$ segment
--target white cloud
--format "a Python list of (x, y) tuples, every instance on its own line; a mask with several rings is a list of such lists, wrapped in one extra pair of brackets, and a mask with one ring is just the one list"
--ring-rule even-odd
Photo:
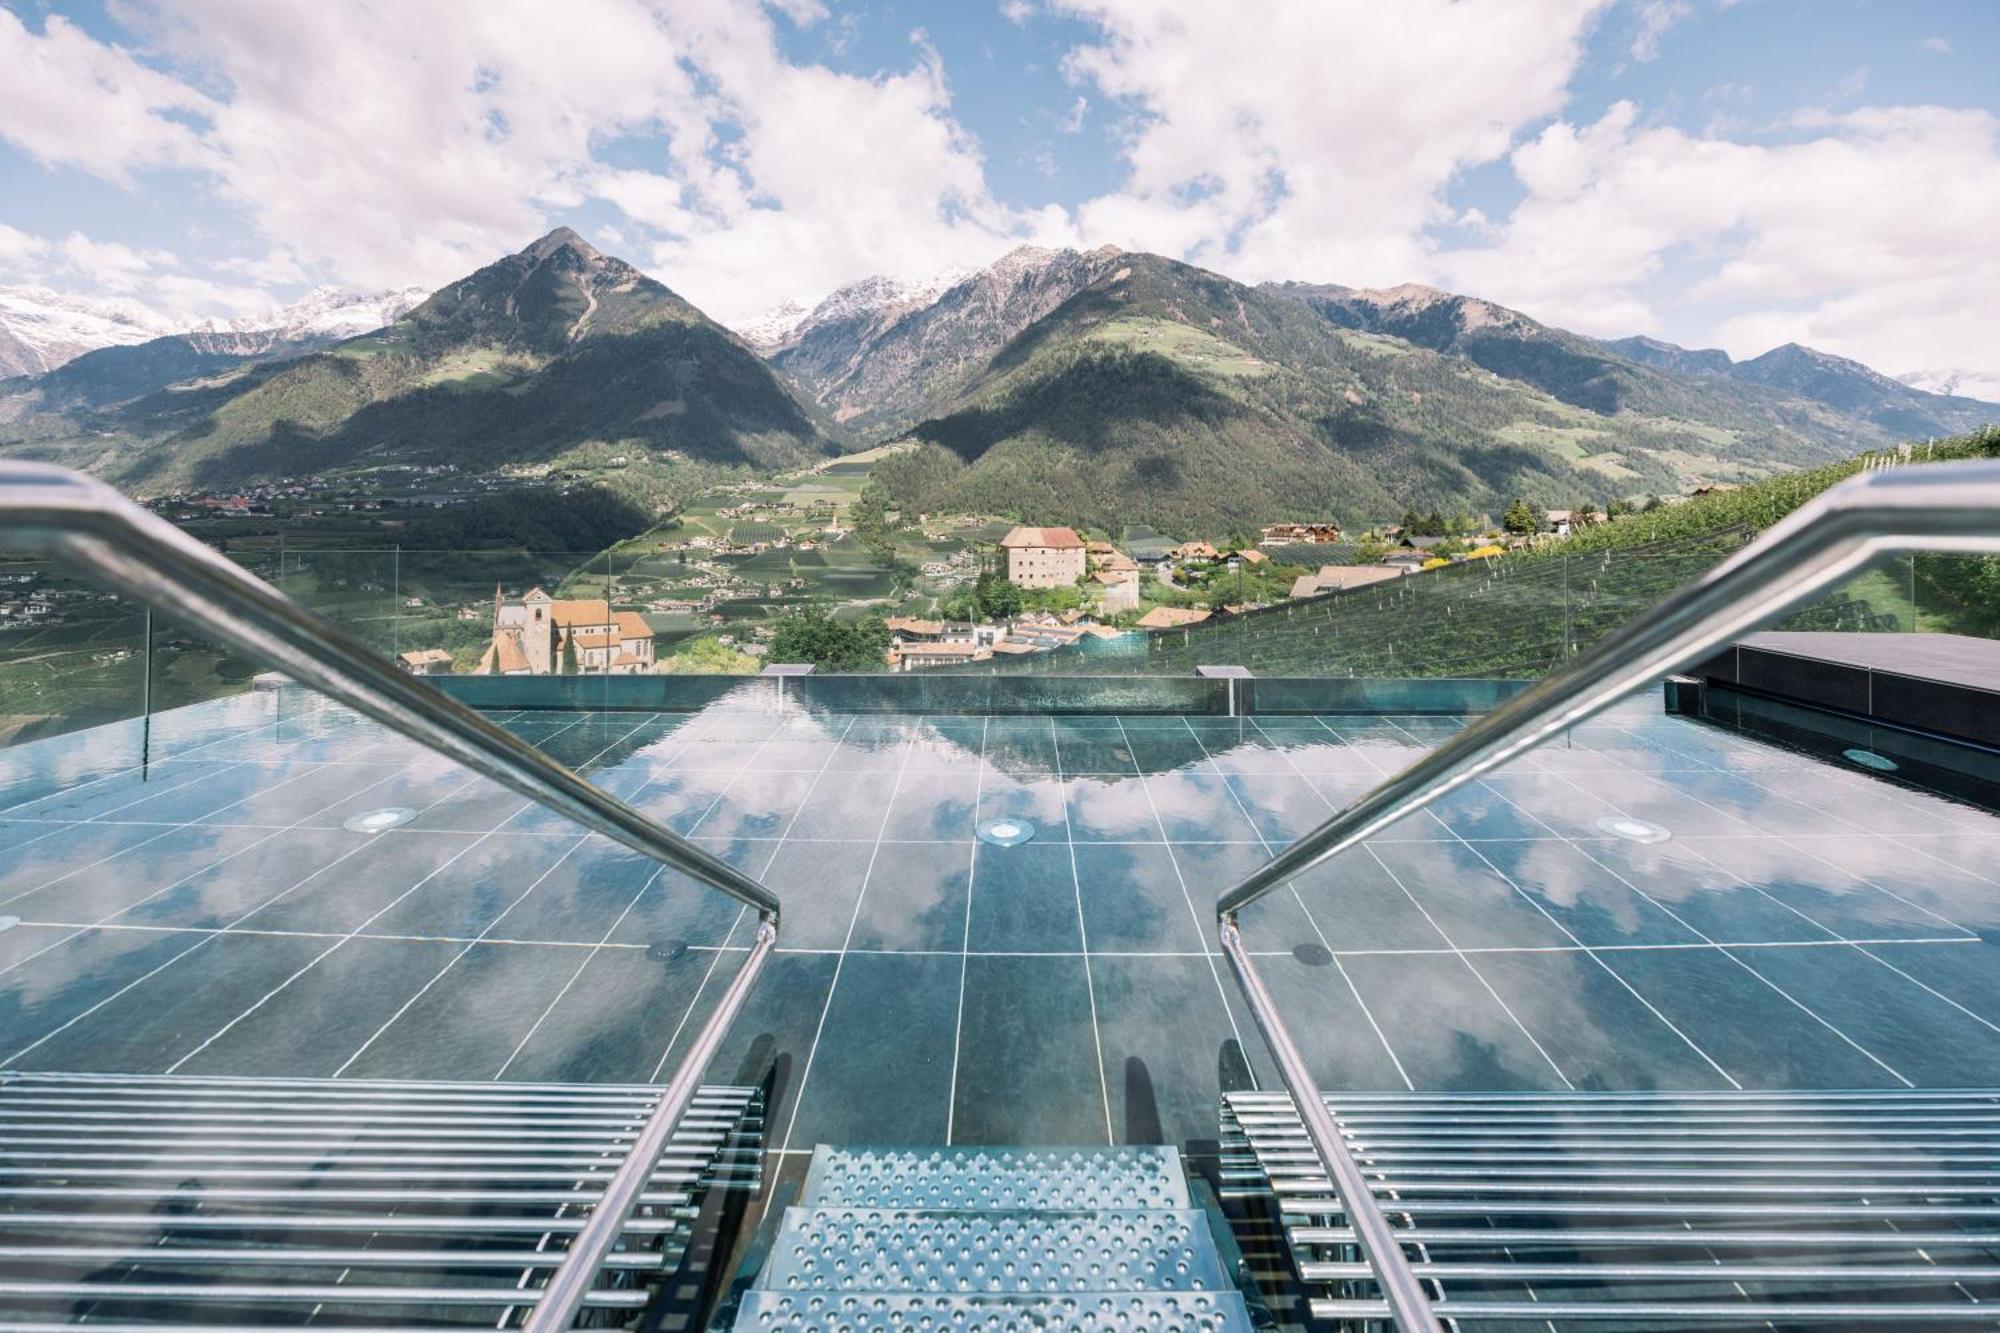
[[(53, 18), (39, 39), (0, 10), (0, 46), (47, 76), (0, 82), (0, 124), (84, 126), (107, 97), (116, 133), (25, 131), (14, 136), (45, 162), (68, 162), (113, 179), (162, 163), (198, 166), (213, 175), (219, 195), (242, 207), (268, 251), (233, 265), (253, 280), (332, 280), (363, 287), (444, 282), (530, 240), (563, 210), (603, 198), (634, 222), (640, 253), (672, 285), (722, 318), (744, 316), (786, 297), (808, 298), (875, 271), (913, 277), (993, 255), (1023, 241), (1069, 239), (1060, 211), (1017, 213), (992, 199), (978, 143), (955, 121), (941, 60), (917, 32), (908, 69), (865, 78), (783, 58), (770, 11), (730, 0), (575, 0), (557, 9), (535, 0), (456, 0), (378, 7), (243, 5), (231, 0), (187, 0), (171, 8), (121, 11), (150, 54), (194, 75), (212, 98)], [(788, 21), (806, 26), (826, 17), (818, 0), (772, 0)]]
[(1944, 55), (1951, 55), (1954, 51), (1953, 45), (1948, 39), (1941, 36), (1932, 36), (1924, 39), (1919, 43), (1919, 48), (1924, 51), (1935, 54)]
[(1620, 102), (1592, 125), (1557, 122), (1514, 152), (1511, 163), (1529, 195), (1501, 225), (1493, 244), (1437, 256), (1445, 281), (1589, 333), (1662, 332), (1664, 316), (1647, 292), (1672, 263), (1679, 322), (1705, 325), (1732, 355), (1753, 355), (1783, 341), (1802, 341), (1894, 373), (1955, 364), (2000, 367), (1999, 256), (1990, 243), (2000, 211), (2000, 120), (1985, 112), (1928, 107), (1877, 108), (1796, 116), (1783, 142), (1747, 143), (1640, 125), (1636, 107)]
[(0, 7), (0, 135), (48, 166), (73, 166), (121, 183), (129, 183), (133, 170), (156, 167), (209, 165), (212, 157), (193, 124), (213, 113), (216, 104), (197, 90), (142, 65), (123, 49), (99, 42), (59, 16), (46, 17), (42, 34), (32, 33), (17, 15)]
[(127, 294), (134, 292), (162, 271), (175, 268), (179, 262), (172, 253), (157, 249), (139, 249), (116, 241), (96, 241), (79, 232), (71, 232), (55, 247), (64, 264), (73, 272), (112, 292)]
[(1651, 61), (1658, 57), (1662, 40), (1669, 29), (1692, 13), (1692, 6), (1689, 0), (1642, 0), (1639, 9), (1638, 25), (1630, 47), (1630, 53), (1633, 59), (1643, 62)]
[[(272, 286), (331, 280), (363, 288), (446, 281), (517, 247), (577, 207), (617, 210), (601, 237), (719, 318), (733, 321), (876, 272), (912, 280), (986, 260), (1017, 244), (1117, 244), (1179, 256), (1250, 281), (1282, 277), (1376, 285), (1416, 279), (1473, 291), (1590, 332), (1683, 332), (1748, 353), (1793, 337), (1894, 370), (2000, 365), (2000, 338), (1979, 297), (2000, 289), (1990, 237), (2000, 212), (2000, 157), (1991, 115), (1920, 107), (1817, 111), (1773, 128), (1717, 118), (1701, 133), (1651, 126), (1637, 104), (1620, 103), (1593, 119), (1560, 119), (1589, 32), (1614, 0), (1264, 0), (1165, 7), (1154, 0), (1001, 0), (1001, 14), (1018, 24), (1051, 10), (1096, 30), (1063, 63), (1073, 88), (1029, 122), (1050, 130), (1117, 125), (1118, 186), (1073, 208), (1010, 206), (991, 192), (982, 145), (958, 119), (942, 59), (919, 31), (902, 66), (860, 76), (786, 58), (779, 34), (828, 21), (819, 0), (439, 0), (419, 5), (246, 5), (237, 0), (128, 1), (125, 50), (52, 16), (39, 33), (0, 8), (0, 134), (51, 167), (77, 168), (126, 185), (149, 169), (189, 169), (243, 213), (252, 234), (238, 256), (203, 268), (162, 251), (73, 235), (52, 243), (0, 225), (0, 263), (209, 313), (236, 312)], [(1507, 163), (1525, 195), (1513, 209), (1454, 205), (1448, 189), (1469, 167)], [(1627, 0), (1632, 57), (1650, 59), (1687, 0)], [(1027, 167), (1047, 172), (1054, 154), (1044, 143), (1017, 150)], [(1850, 108), (1862, 70), (1829, 103)]]
[(1162, 6), (1147, 0), (1063, 0), (1062, 8), (1103, 28), (1104, 40), (1072, 52), (1066, 72), (1132, 113), (1123, 187), (1081, 207), (1078, 226), (1088, 239), (1173, 253), (1253, 279), (1284, 276), (1353, 282), (1396, 282), (1426, 268), (1424, 227), (1450, 219), (1441, 193), (1457, 171), (1503, 156), (1522, 127), (1559, 109), (1599, 0), (1454, 5), (1434, 0)]
[(20, 266), (38, 258), (48, 251), (48, 243), (40, 237), (0, 223), (0, 266), (11, 268)]

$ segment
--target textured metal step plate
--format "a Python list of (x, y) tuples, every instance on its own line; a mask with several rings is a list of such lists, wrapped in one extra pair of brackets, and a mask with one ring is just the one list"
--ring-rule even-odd
[(1196, 1293), (1100, 1294), (1033, 1298), (984, 1296), (856, 1294), (842, 1296), (754, 1290), (746, 1294), (736, 1326), (740, 1329), (831, 1330), (858, 1333), (935, 1329), (996, 1331), (1045, 1330), (1054, 1333), (1127, 1333), (1134, 1329), (1238, 1333), (1251, 1327), (1241, 1296), (1236, 1293)]
[(1213, 1291), (1228, 1288), (1203, 1214), (1193, 1210), (1008, 1211), (980, 1212), (795, 1207), (787, 1210), (783, 1230), (759, 1284), (778, 1291), (859, 1292), (1020, 1295), (1074, 1293)]
[(866, 1207), (920, 1210), (961, 1209), (992, 1210), (1187, 1209), (1192, 1203), (1177, 1152), (1165, 1147), (1013, 1149), (992, 1148), (852, 1149), (823, 1147), (816, 1149), (801, 1201), (807, 1207)]

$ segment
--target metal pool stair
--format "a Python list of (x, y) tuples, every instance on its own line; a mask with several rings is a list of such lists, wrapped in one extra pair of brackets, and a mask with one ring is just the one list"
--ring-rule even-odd
[[(1994, 1327), (2000, 1313), (2000, 1091), (1896, 1091), (1480, 1094), (1324, 1093), (1324, 1100), (1439, 1320), (1474, 1328), (1527, 1319), (1537, 1327), (1832, 1327), (1857, 1322)], [(1343, 1327), (1388, 1317), (1388, 1309), (1288, 1095), (1245, 1091), (1223, 1100), (1224, 1197), (1266, 1198), (1281, 1222), (1313, 1316)]]
[[(0, 1072), (0, 1328), (21, 1329), (81, 1322), (107, 1326), (323, 1324), (513, 1326), (526, 1316), (664, 1091), (652, 1086), (212, 1078)], [(707, 1191), (756, 1188), (761, 1179), (762, 1089), (700, 1088), (583, 1303), (585, 1325), (625, 1325), (647, 1307), (653, 1283), (676, 1266)]]
[(786, 1211), (767, 1262), (740, 1304), (735, 1328), (863, 1331), (916, 1328), (1248, 1330), (1250, 1318), (1215, 1246), (1206, 1215), (1193, 1201), (1177, 1151), (1156, 1147), (1052, 1149), (839, 1149), (822, 1146), (815, 1151), (800, 1200)]

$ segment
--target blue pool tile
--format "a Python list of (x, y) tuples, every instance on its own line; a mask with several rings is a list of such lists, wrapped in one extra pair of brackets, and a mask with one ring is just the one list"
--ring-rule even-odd
[(210, 935), (160, 971), (88, 1013), (13, 1062), (20, 1068), (89, 1071), (163, 1072), (323, 952), (332, 942), (312, 937), (237, 935)]
[(11, 896), (0, 908), (25, 920), (91, 924), (143, 902), (232, 855), (274, 836), (268, 830), (197, 826), (185, 826), (133, 844), (114, 856), (81, 866), (30, 891)]
[(366, 1033), (356, 1042), (367, 1041), (343, 1072), (355, 1078), (492, 1079), (569, 981), (579, 961), (578, 951), (554, 945), (480, 944), (467, 947), (370, 1042)]
[(1647, 844), (1608, 839), (1575, 843), (1579, 850), (1645, 895), (1702, 937), (1713, 943), (1753, 943), (1830, 940), (1833, 932), (1709, 860), (1686, 842)]
[(1689, 847), (1839, 936), (1850, 939), (1930, 938), (1967, 933), (1951, 921), (1910, 900), (1879, 887), (1862, 874), (1843, 865), (1801, 854), (1801, 848), (1782, 842), (1720, 838), (1689, 840)]
[[(511, 1080), (538, 1081), (643, 1083), (652, 1081), (662, 1058), (686, 1019), (715, 955), (696, 951), (663, 961), (637, 949), (607, 948), (577, 954), (571, 977), (532, 1030), (510, 1054), (501, 1077)], [(735, 966), (734, 955), (723, 958), (722, 967)]]
[(1485, 952), (1472, 960), (1483, 978), (1577, 1088), (1589, 1090), (1627, 1090), (1725, 1088), (1728, 1080), (1692, 1043), (1630, 990), (1607, 967), (1582, 952)]
[(1275, 1083), (1268, 1057), (1247, 1017), (1232, 1018), (1233, 982), (1200, 957), (1093, 956), (1088, 960), (1113, 1136), (1118, 1143), (1178, 1145), (1215, 1137), (1217, 1110), (1222, 1093)]
[(795, 1147), (825, 1142), (890, 1145), (943, 1143), (949, 1114), (962, 963), (958, 956), (860, 953), (843, 959), (789, 1136)]
[(1825, 948), (1770, 948), (1737, 950), (1738, 959), (1832, 1024), (1850, 1039), (1919, 1087), (2000, 1086), (2000, 1033), (1852, 947)]
[(1592, 946), (1627, 944), (1690, 944), (1702, 942), (1703, 937), (1571, 843), (1543, 839), (1514, 842), (1479, 842), (1473, 850), (1580, 943)]
[(1172, 842), (1258, 842), (1257, 829), (1229, 788), (1225, 777), (1209, 772), (1178, 772), (1147, 776), (1143, 781), (1166, 839)]
[(786, 947), (804, 949), (841, 949), (846, 942), (875, 851), (874, 842), (787, 842), (776, 850), (760, 878), (778, 896), (782, 907), (782, 940)]
[[(1317, 935), (1271, 941), (1275, 946), (1308, 943), (1321, 936), (1334, 950), (1444, 950), (1451, 944), (1370, 847), (1364, 846), (1345, 851), (1300, 875), (1295, 881), (1298, 897), (1317, 926)], [(1243, 926), (1254, 947), (1267, 947), (1265, 932), (1250, 933), (1254, 924), (1246, 918)]]
[(331, 1077), (364, 1039), (390, 1020), (396, 1011), (453, 958), (462, 946), (444, 941), (387, 940), (358, 937), (318, 941), (327, 952), (294, 976), (277, 983), (267, 997), (256, 997), (236, 1014), (223, 1016), (178, 1072), (238, 1076)]
[(1080, 887), (1083, 921), (1089, 948), (1094, 952), (1145, 951), (1204, 951), (1205, 944), (1174, 858), (1165, 845), (1091, 845), (1079, 843), (1075, 849), (1077, 883)]
[[(1353, 956), (1340, 960), (1362, 1001), (1415, 1086), (1422, 1091), (1550, 1089), (1562, 1086), (1561, 1076), (1514, 1019), (1497, 1003), (1470, 963), (1452, 955)], [(1329, 989), (1339, 981), (1320, 968), (1315, 974)]]
[(1023, 778), (988, 772), (979, 793), (977, 820), (981, 823), (999, 819), (1028, 820), (1036, 826), (1038, 840), (1067, 839), (1066, 785), (1052, 776)]
[(1077, 882), (1068, 843), (1028, 843), (1012, 847), (981, 845), (973, 858), (969, 926), (965, 947), (976, 952), (1044, 951), (1077, 951), (1084, 947), (1079, 919)]
[(1386, 843), (1375, 850), (1388, 870), (1419, 904), (1451, 943), (1461, 948), (1545, 946), (1568, 946), (1576, 941), (1481, 859), (1473, 849), (1458, 842)]
[(1071, 838), (1078, 842), (1162, 842), (1161, 827), (1145, 782), (1137, 775), (1121, 777), (1109, 776), (1072, 778), (1066, 783), (1068, 825)]
[(877, 853), (862, 896), (849, 948), (875, 950), (960, 950), (964, 942), (970, 873), (968, 847), (951, 844), (884, 843)]
[(515, 838), (490, 837), (469, 847), (465, 854), (437, 870), (371, 919), (366, 928), (372, 934), (472, 938), (495, 926), (509, 910), (583, 844), (581, 839)]
[(1227, 779), (1228, 785), (1251, 819), (1261, 837), (1275, 847), (1287, 844), (1321, 824), (1332, 815), (1334, 809), (1307, 778), (1288, 774), (1232, 774)]
[(978, 773), (962, 772), (949, 773), (906, 774), (896, 790), (881, 834), (885, 839), (900, 841), (970, 841), (976, 834), (978, 796), (982, 785)]
[(965, 960), (964, 993), (958, 1028), (958, 1054), (951, 1142), (973, 1144), (1081, 1144), (1108, 1141), (1109, 1134), (1088, 975), (1083, 957), (999, 957), (974, 955)]
[(877, 836), (899, 783), (892, 774), (845, 774), (822, 778), (799, 808), (797, 816), (786, 831), (788, 836), (802, 838), (848, 838)]
[[(1598, 956), (1746, 1088), (1869, 1088), (1895, 1085), (1894, 1077), (1801, 1007), (1791, 1003), (1718, 948), (1608, 951)], [(1800, 946), (1816, 952), (1820, 946)]]

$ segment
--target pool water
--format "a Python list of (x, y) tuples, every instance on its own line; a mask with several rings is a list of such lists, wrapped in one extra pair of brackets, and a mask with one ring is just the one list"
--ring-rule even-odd
[[(497, 721), (776, 889), (786, 906), (781, 945), (710, 1074), (718, 1082), (772, 1081), (771, 1147), (801, 1154), (817, 1143), (1197, 1143), (1214, 1139), (1221, 1092), (1276, 1083), (1213, 937), (1215, 897), (1273, 852), (1464, 723), (1448, 716), (913, 716), (720, 706), (693, 713), (493, 713)], [(2000, 1085), (2000, 822), (1987, 812), (1662, 711), (1649, 699), (1627, 704), (1313, 871), (1244, 914), (1244, 934), (1323, 1087), (1355, 1089), (1763, 1088)], [(750, 923), (733, 903), (348, 714), (252, 695), (157, 717), (143, 772), (127, 725), (11, 747), (0, 758), (0, 922), (0, 1067), (390, 1078), (647, 1081), (672, 1068), (749, 943)]]

